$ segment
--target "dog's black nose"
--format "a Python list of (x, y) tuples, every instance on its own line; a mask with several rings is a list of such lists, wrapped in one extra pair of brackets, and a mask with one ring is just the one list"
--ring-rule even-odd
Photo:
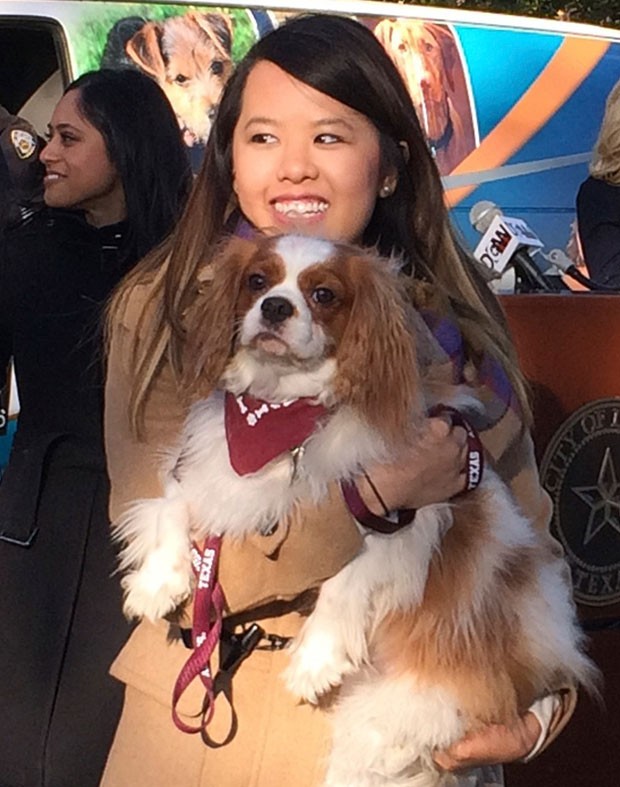
[(261, 312), (264, 319), (271, 324), (281, 323), (293, 315), (294, 309), (293, 305), (286, 299), (282, 297), (274, 296), (265, 299), (261, 305)]

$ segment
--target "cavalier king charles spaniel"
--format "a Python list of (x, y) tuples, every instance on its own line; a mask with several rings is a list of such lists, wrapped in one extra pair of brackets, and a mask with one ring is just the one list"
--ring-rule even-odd
[[(252, 532), (267, 532), (300, 502), (320, 503), (331, 483), (349, 483), (374, 463), (389, 462), (414, 435), (430, 403), (420, 369), (424, 350), (419, 317), (408, 302), (396, 262), (350, 246), (293, 235), (228, 242), (201, 274), (200, 294), (186, 315), (187, 363), (199, 378), (203, 397), (191, 407), (177, 451), (168, 464), (162, 498), (135, 502), (114, 528), (120, 542), (126, 614), (154, 619), (167, 615), (193, 593), (190, 541), (215, 534), (240, 539)], [(487, 463), (479, 487), (448, 502), (419, 508), (412, 522), (389, 536), (359, 525), (365, 538), (360, 554), (321, 587), (316, 605), (293, 645), (285, 679), (294, 695), (313, 703), (338, 686), (332, 709), (333, 741), (326, 783), (332, 787), (447, 783), (432, 764), (432, 754), (486, 723), (513, 721), (538, 698), (566, 684), (592, 685), (595, 670), (585, 654), (562, 562), (550, 550), (548, 542), (520, 512), (505, 484)], [(474, 397), (455, 388), (448, 405), (472, 408)]]

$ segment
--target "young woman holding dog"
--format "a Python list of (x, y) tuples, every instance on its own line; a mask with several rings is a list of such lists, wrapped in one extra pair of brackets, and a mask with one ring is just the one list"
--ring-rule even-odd
[(137, 261), (167, 235), (180, 213), (192, 180), (176, 119), (163, 93), (149, 78), (133, 72), (100, 71), (84, 75), (69, 86), (54, 111), (49, 126), (49, 142), (43, 150), (45, 208), (16, 230), (7, 232), (0, 258), (0, 369), (13, 357), (20, 396), (21, 412), (10, 460), (0, 485), (0, 574), (2, 581), (0, 640), (0, 708), (0, 783), (5, 787), (66, 786), (94, 787), (98, 784), (122, 705), (122, 688), (107, 675), (110, 663), (131, 631), (122, 614), (118, 580), (112, 576), (116, 561), (109, 539), (108, 486), (103, 445), (103, 382), (101, 312), (110, 292)]
[[(260, 40), (241, 63), (226, 88), (208, 145), (205, 161), (175, 235), (138, 265), (120, 288), (109, 310), (110, 350), (106, 396), (106, 444), (112, 488), (111, 515), (115, 519), (130, 500), (161, 495), (156, 457), (177, 439), (187, 408), (180, 381), (192, 373), (183, 367), (184, 317), (200, 289), (200, 276), (217, 243), (227, 234), (298, 232), (377, 247), (382, 254), (403, 254), (416, 303), (451, 319), (436, 321), (435, 373), (450, 383), (464, 381), (476, 386), (489, 406), (478, 424), (485, 447), (525, 511), (545, 530), (551, 506), (540, 486), (527, 427), (528, 413), (525, 388), (500, 310), (451, 232), (437, 169), (428, 150), (407, 91), (394, 66), (370, 32), (352, 20), (320, 15), (298, 18)], [(223, 542), (219, 575), (227, 603), (225, 628), (236, 633), (255, 620), (273, 637), (248, 655), (218, 698), (206, 736), (187, 735), (173, 726), (170, 704), (173, 685), (189, 655), (183, 641), (192, 616), (182, 609), (175, 624), (141, 622), (111, 670), (126, 686), (126, 703), (102, 783), (106, 787), (224, 785), (231, 787), (286, 785), (308, 787), (322, 784), (330, 729), (322, 710), (295, 703), (280, 680), (288, 655), (273, 644), (298, 632), (315, 588), (357, 554), (361, 538), (340, 493), (336, 489), (320, 510), (306, 509), (266, 534), (239, 543)], [(367, 468), (371, 479), (389, 509), (413, 508), (448, 499), (464, 489), (465, 433), (440, 418), (429, 418), (417, 445), (392, 466)], [(558, 687), (557, 694), (547, 697), (511, 727), (492, 726), (436, 755), (438, 766), (450, 770), (469, 769), (459, 785), (500, 784), (499, 769), (478, 767), (525, 757), (554, 737), (569, 717), (575, 700), (572, 687)], [(204, 695), (197, 680), (177, 706), (186, 723), (195, 723)], [(357, 485), (368, 509), (381, 517), (382, 505), (366, 479), (360, 478)], [(414, 769), (404, 784), (418, 784)]]

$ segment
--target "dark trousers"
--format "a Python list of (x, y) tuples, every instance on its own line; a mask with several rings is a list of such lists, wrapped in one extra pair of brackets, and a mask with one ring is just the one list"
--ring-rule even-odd
[(42, 480), (36, 518), (37, 534), (29, 548), (0, 541), (0, 787), (97, 787), (122, 706), (123, 687), (108, 675), (108, 667), (131, 631), (121, 612), (121, 592), (117, 576), (111, 576), (116, 562), (110, 539), (107, 514), (108, 482), (103, 470), (85, 465), (62, 446), (51, 459)]

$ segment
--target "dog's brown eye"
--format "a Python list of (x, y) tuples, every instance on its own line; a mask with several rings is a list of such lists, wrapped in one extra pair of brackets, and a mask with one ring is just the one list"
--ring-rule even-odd
[(315, 289), (312, 293), (312, 299), (317, 303), (322, 305), (326, 305), (331, 303), (335, 300), (335, 295), (331, 289), (320, 287)]
[(266, 284), (266, 278), (263, 274), (255, 273), (248, 276), (248, 286), (251, 291), (257, 292), (265, 288)]
[(218, 76), (222, 74), (224, 69), (223, 61), (215, 60), (210, 64), (210, 69), (213, 74)]
[(189, 79), (189, 78), (182, 74), (179, 74), (175, 77), (174, 82), (179, 85), (183, 85), (190, 80)]

